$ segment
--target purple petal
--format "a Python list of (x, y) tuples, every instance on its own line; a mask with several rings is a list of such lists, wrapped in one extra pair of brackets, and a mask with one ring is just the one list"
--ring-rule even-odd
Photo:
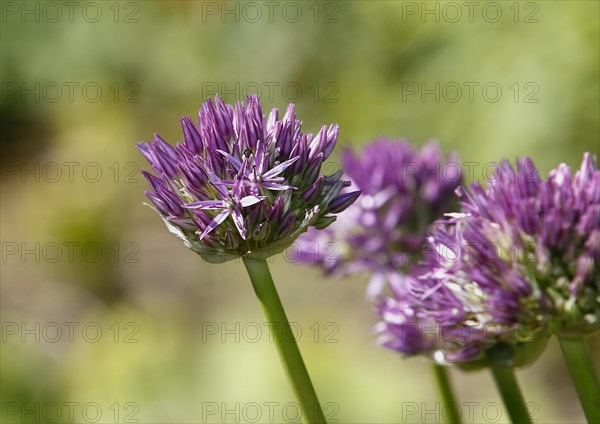
[(266, 198), (266, 196), (260, 196), (251, 195), (243, 197), (240, 201), (240, 205), (245, 208), (246, 207), (253, 205), (260, 202)]
[(157, 148), (157, 150), (159, 150), (165, 154), (172, 160), (177, 160), (177, 156), (176, 151), (173, 146), (160, 137), (156, 132), (154, 135), (154, 144)]
[(295, 190), (297, 188), (296, 187), (289, 185), (284, 185), (276, 183), (269, 182), (265, 182), (261, 184), (263, 188), (264, 188), (275, 191)]
[(284, 162), (276, 166), (270, 170), (266, 172), (263, 176), (264, 179), (269, 179), (278, 175), (290, 166), (300, 158), (301, 157), (297, 156)]
[(258, 175), (262, 175), (265, 171), (269, 161), (269, 157), (266, 151), (266, 143), (262, 142), (258, 144), (256, 153), (255, 154), (254, 166)]
[(279, 110), (275, 108), (273, 109), (272, 109), (269, 115), (267, 122), (267, 127), (266, 125), (267, 131), (268, 131), (272, 130), (279, 118), (278, 111)]
[(201, 240), (213, 230), (217, 227), (228, 217), (231, 212), (231, 210), (229, 209), (225, 209), (216, 216), (215, 217), (200, 236), (199, 235), (200, 240)]
[(239, 209), (234, 209), (232, 213), (232, 216), (235, 224), (241, 237), (245, 240), (246, 240), (246, 230), (244, 220), (242, 215)]
[(208, 200), (204, 201), (200, 201), (184, 204), (183, 207), (187, 209), (209, 209), (207, 210), (216, 209), (222, 209), (227, 208), (226, 202), (221, 200)]
[(242, 166), (242, 163), (236, 158), (230, 154), (222, 150), (216, 150), (228, 159), (230, 163), (234, 166), (236, 173), (237, 171), (238, 173)]
[(150, 164), (154, 169), (155, 163), (155, 161), (152, 152), (151, 147), (151, 143), (147, 142), (141, 142), (136, 144), (136, 147), (142, 154)]

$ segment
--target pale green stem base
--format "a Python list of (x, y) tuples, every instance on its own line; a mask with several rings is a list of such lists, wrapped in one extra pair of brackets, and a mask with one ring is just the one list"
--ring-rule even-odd
[(588, 350), (584, 336), (576, 335), (562, 335), (558, 337), (571, 377), (576, 389), (582, 407), (589, 423), (600, 423), (600, 389), (593, 362)]
[(496, 386), (501, 396), (506, 409), (511, 419), (511, 423), (527, 424), (531, 423), (528, 410), (516, 378), (514, 372), (514, 368), (506, 366), (492, 366), (491, 369)]
[(441, 365), (433, 364), (432, 368), (438, 389), (439, 395), (443, 403), (441, 410), (447, 413), (448, 422), (452, 424), (461, 424), (460, 413), (460, 409), (453, 392), (450, 381), (447, 368)]
[(256, 294), (261, 304), (264, 315), (269, 323), (282, 365), (292, 386), (306, 422), (324, 424), (326, 421), (315, 391), (294, 337), (284, 310), (272, 279), (266, 260), (244, 259), (244, 263), (253, 285)]

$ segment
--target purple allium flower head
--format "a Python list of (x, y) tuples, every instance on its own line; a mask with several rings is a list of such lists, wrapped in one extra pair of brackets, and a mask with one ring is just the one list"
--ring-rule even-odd
[(358, 201), (340, 215), (335, 223), (324, 231), (310, 230), (299, 238), (301, 255), (300, 260), (305, 263), (319, 263), (327, 272), (338, 276), (363, 271), (370, 271), (369, 298), (380, 292), (387, 280), (401, 278), (398, 269), (406, 270), (411, 263), (420, 258), (419, 254), (427, 227), (447, 210), (452, 210), (459, 202), (454, 190), (462, 183), (461, 170), (454, 157), (442, 158), (438, 146), (434, 143), (427, 144), (419, 151), (406, 141), (381, 139), (364, 146), (360, 152), (354, 153), (348, 149), (344, 151), (342, 158), (343, 170), (352, 183), (352, 188), (359, 188), (363, 192)]
[(598, 264), (600, 257), (600, 175), (594, 158), (586, 152), (579, 170), (572, 178), (568, 167), (563, 164), (551, 172), (547, 180), (541, 180), (532, 161), (527, 158), (517, 161), (516, 171), (505, 161), (501, 162), (486, 189), (477, 183), (472, 184), (462, 203), (462, 213), (448, 214), (448, 220), (437, 222), (428, 239), (429, 248), (418, 272), (400, 284), (392, 285), (393, 294), (381, 300), (379, 311), (382, 318), (380, 326), (384, 346), (409, 354), (426, 354), (441, 362), (485, 364), (486, 358), (500, 347), (506, 352), (504, 356), (511, 364), (524, 365), (537, 356), (552, 332), (587, 332), (598, 328), (600, 313), (599, 295), (600, 275)]
[(335, 220), (335, 214), (344, 210), (358, 197), (359, 192), (339, 194), (349, 183), (341, 180), (341, 172), (328, 176), (318, 177), (322, 163), (331, 153), (335, 145), (339, 130), (337, 125), (325, 126), (315, 135), (301, 133), (301, 121), (296, 119), (294, 105), (290, 104), (282, 119), (274, 108), (267, 119), (263, 114), (258, 96), (250, 95), (246, 104), (238, 101), (234, 106), (225, 104), (219, 97), (207, 100), (201, 107), (197, 125), (188, 117), (180, 119), (185, 140), (174, 147), (155, 134), (155, 141), (138, 144), (138, 148), (149, 162), (156, 175), (143, 171), (151, 189), (146, 194), (171, 231), (178, 235), (187, 246), (211, 262), (222, 262), (245, 255), (264, 257), (280, 252), (291, 244), (297, 236), (311, 226), (323, 228)]

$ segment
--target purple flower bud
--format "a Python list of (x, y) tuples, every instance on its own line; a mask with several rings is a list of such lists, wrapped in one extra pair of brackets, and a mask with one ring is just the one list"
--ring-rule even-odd
[(232, 250), (236, 249), (239, 245), (238, 237), (231, 228), (226, 229), (225, 246), (227, 250)]
[(254, 240), (261, 241), (267, 239), (270, 234), (272, 226), (267, 222), (261, 222), (255, 229), (253, 232), (252, 236)]
[(312, 140), (309, 145), (309, 159), (311, 159), (318, 154), (323, 152), (327, 142), (327, 127), (323, 126), (317, 135)]
[(279, 237), (283, 238), (288, 236), (292, 231), (296, 222), (297, 219), (295, 215), (288, 215), (279, 226)]
[(182, 200), (175, 194), (169, 190), (164, 187), (159, 187), (156, 194), (159, 196), (168, 207), (171, 212), (171, 215), (176, 216), (182, 216), (184, 213), (183, 209), (181, 206)]
[(333, 125), (328, 128), (327, 134), (327, 138), (324, 147), (323, 151), (324, 155), (324, 160), (328, 158), (332, 152), (335, 146), (335, 143), (338, 137), (339, 133), (339, 125)]
[(320, 176), (302, 195), (302, 200), (308, 204), (312, 204), (316, 200), (320, 194), (324, 184), (325, 178), (324, 176)]
[(144, 170), (140, 171), (154, 192), (156, 193), (159, 187), (164, 187), (164, 183), (161, 179), (156, 177), (150, 173)]
[(307, 166), (304, 171), (303, 178), (307, 181), (313, 182), (318, 175), (320, 171), (323, 159), (323, 153), (320, 153), (315, 156), (309, 160)]
[(203, 146), (200, 134), (194, 123), (190, 117), (184, 117), (180, 120), (184, 135), (185, 144), (193, 153), (198, 154), (202, 152)]
[(299, 157), (298, 161), (291, 165), (290, 172), (294, 174), (298, 174), (302, 172), (302, 169), (305, 165), (308, 159), (308, 144), (306, 136), (301, 136), (296, 144), (293, 148), (291, 152), (291, 157)]
[(328, 213), (339, 213), (343, 211), (349, 207), (353, 203), (354, 203), (361, 193), (360, 189), (359, 191), (353, 191), (355, 192), (345, 193), (340, 195), (331, 201), (328, 206)]
[(175, 178), (177, 174), (175, 168), (175, 163), (171, 157), (168, 152), (163, 149), (158, 148), (157, 145), (154, 145), (152, 151), (153, 158), (155, 166), (152, 167), (158, 172), (162, 173), (169, 178)]
[(152, 203), (157, 209), (158, 212), (163, 215), (166, 216), (170, 214), (170, 211), (165, 202), (158, 196), (154, 193), (146, 190), (145, 194)]
[(284, 211), (284, 197), (278, 197), (273, 203), (268, 213), (267, 218), (268, 222), (274, 223), (278, 223), (280, 221)]

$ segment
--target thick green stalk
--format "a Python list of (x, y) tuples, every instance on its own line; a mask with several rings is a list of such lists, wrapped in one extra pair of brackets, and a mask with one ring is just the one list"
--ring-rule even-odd
[(532, 423), (522, 394), (518, 383), (514, 373), (514, 368), (510, 366), (499, 366), (492, 366), (491, 369), (497, 389), (499, 391), (512, 423), (527, 424)]
[(273, 338), (278, 351), (281, 362), (291, 384), (303, 414), (304, 419), (309, 423), (326, 423), (324, 415), (290, 326), (271, 276), (266, 260), (262, 259), (244, 259), (244, 263), (253, 285), (256, 294), (261, 304), (264, 315), (269, 323)]
[(461, 423), (459, 407), (455, 397), (451, 386), (447, 368), (441, 365), (435, 364), (432, 367), (434, 375), (437, 385), (440, 397), (443, 403), (441, 410), (445, 412), (447, 411), (448, 418), (448, 422), (454, 424), (459, 424)]
[(590, 423), (596, 423), (600, 422), (600, 389), (593, 362), (588, 350), (584, 336), (568, 334), (570, 335), (560, 335), (558, 337), (572, 380), (574, 384), (587, 420)]

